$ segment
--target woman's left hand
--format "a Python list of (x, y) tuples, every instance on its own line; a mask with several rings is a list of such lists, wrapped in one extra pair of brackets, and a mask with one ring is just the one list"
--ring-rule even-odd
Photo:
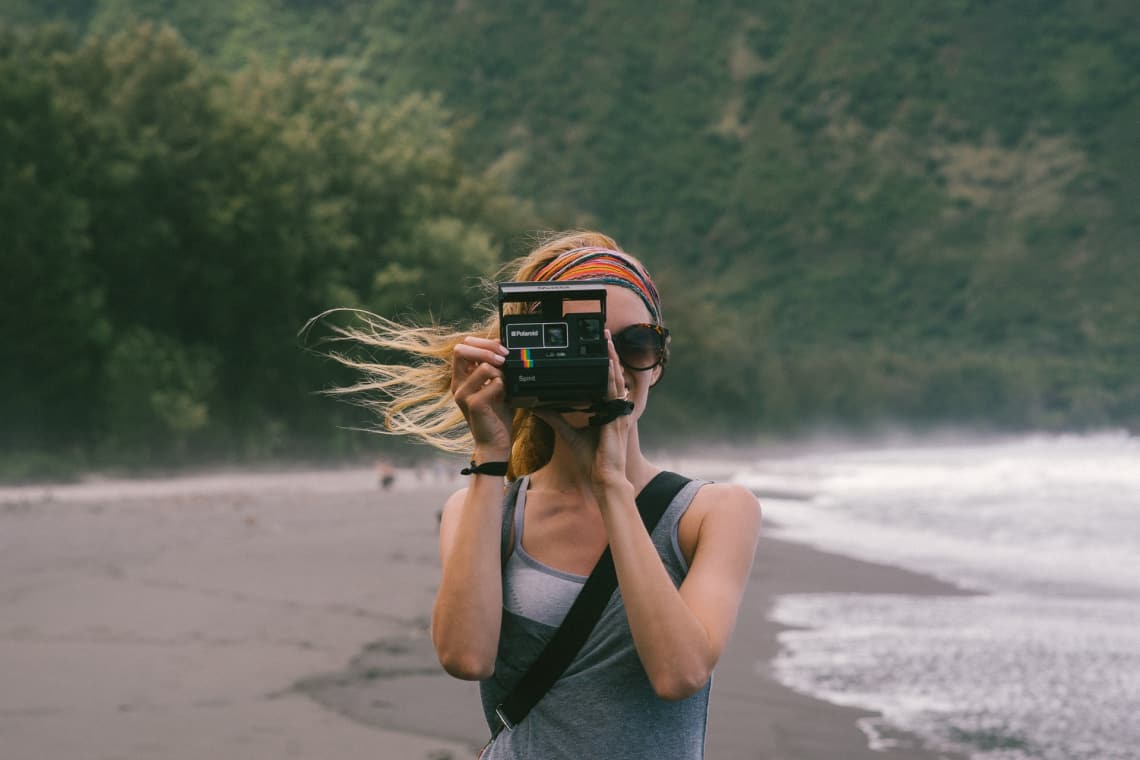
[[(629, 433), (634, 422), (633, 414), (622, 415), (607, 423), (599, 426), (576, 427), (566, 420), (563, 414), (544, 409), (537, 409), (534, 414), (550, 425), (569, 447), (582, 474), (587, 477), (596, 489), (612, 483), (626, 481), (626, 461)], [(624, 374), (614, 346), (611, 333), (607, 328), (605, 332), (610, 363), (607, 399), (619, 399), (632, 400), (625, 382)]]

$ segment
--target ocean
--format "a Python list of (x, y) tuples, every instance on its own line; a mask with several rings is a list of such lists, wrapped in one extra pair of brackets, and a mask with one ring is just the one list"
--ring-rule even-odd
[(889, 594), (804, 594), (779, 597), (773, 617), (790, 628), (781, 634), (781, 652), (774, 665), (776, 677), (790, 688), (840, 704), (876, 710), (881, 716), (860, 723), (872, 747), (886, 747), (915, 735), (934, 748), (962, 753), (978, 760), (1140, 760), (1140, 439), (1120, 432), (1082, 436), (1037, 436), (999, 442), (818, 452), (761, 461), (736, 474), (735, 480), (761, 493), (766, 516), (777, 526), (771, 534), (834, 552), (924, 572), (982, 594), (966, 596), (927, 597)]

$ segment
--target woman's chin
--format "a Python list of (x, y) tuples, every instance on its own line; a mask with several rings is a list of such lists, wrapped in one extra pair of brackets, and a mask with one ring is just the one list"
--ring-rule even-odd
[(584, 429), (589, 427), (589, 421), (593, 414), (592, 412), (564, 412), (560, 415), (568, 425), (576, 429)]

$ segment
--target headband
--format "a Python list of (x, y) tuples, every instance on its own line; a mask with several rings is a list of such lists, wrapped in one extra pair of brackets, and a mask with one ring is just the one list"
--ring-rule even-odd
[(640, 298), (652, 316), (655, 324), (662, 324), (660, 297), (647, 271), (636, 262), (623, 253), (610, 249), (598, 247), (584, 247), (571, 250), (559, 255), (539, 270), (534, 277), (534, 281), (552, 281), (597, 280), (632, 291)]

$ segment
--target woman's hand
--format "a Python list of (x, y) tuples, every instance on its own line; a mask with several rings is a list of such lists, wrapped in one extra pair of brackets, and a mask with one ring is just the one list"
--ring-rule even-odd
[(506, 459), (510, 454), (512, 413), (506, 402), (502, 366), (508, 351), (498, 340), (468, 336), (453, 349), (451, 392), (466, 420), (475, 442), (475, 448), (482, 458)]
[[(598, 426), (574, 427), (562, 414), (539, 408), (534, 414), (550, 425), (569, 447), (582, 475), (588, 478), (596, 491), (610, 484), (627, 481), (626, 460), (629, 434), (634, 418), (630, 415), (620, 416), (608, 423)], [(605, 330), (610, 364), (607, 399), (629, 399), (629, 394), (610, 331)]]

